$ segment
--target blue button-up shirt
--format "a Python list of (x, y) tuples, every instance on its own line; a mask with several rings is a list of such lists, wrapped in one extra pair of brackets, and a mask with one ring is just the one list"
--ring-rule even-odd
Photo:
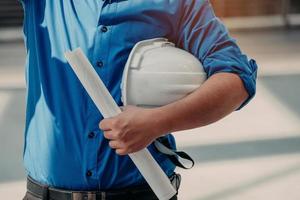
[[(146, 183), (128, 156), (119, 156), (111, 149), (98, 126), (103, 117), (98, 111), (78, 80), (64, 57), (64, 51), (81, 47), (102, 79), (116, 101), (121, 107), (120, 83), (125, 63), (132, 48), (136, 43), (142, 40), (159, 37), (167, 38), (178, 46), (192, 53), (201, 61), (208, 76), (221, 72), (230, 72), (238, 74), (241, 78), (249, 94), (249, 98), (245, 103), (249, 101), (255, 93), (256, 65), (253, 60), (248, 61), (247, 57), (242, 54), (235, 41), (229, 35), (227, 30), (215, 15), (209, 2), (205, 0), (158, 0), (152, 1), (141, 0), (21, 0), (25, 11), (24, 28), (25, 42), (27, 50), (26, 70), (27, 92), (27, 104), (24, 155), (24, 162), (26, 170), (32, 178), (42, 183), (57, 187), (69, 189), (108, 189), (125, 187)], [(171, 175), (175, 167), (164, 155), (156, 151), (151, 144), (148, 148), (167, 175)], [(175, 148), (174, 136), (168, 135), (171, 145)]]

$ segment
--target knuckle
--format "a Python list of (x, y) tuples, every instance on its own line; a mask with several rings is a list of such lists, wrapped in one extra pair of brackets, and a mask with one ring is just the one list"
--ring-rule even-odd
[(127, 134), (128, 135), (126, 131), (120, 130), (119, 129), (118, 136), (119, 138), (123, 140), (121, 141), (127, 142), (128, 140)]
[(121, 139), (122, 139), (123, 142), (127, 144), (128, 144), (129, 141), (128, 136), (127, 138), (125, 134), (123, 134)]
[(124, 143), (124, 148), (127, 152), (128, 149), (130, 149), (130, 145), (126, 143)]
[(124, 121), (119, 121), (118, 124), (115, 125), (120, 129), (123, 129), (124, 127)]
[(129, 123), (127, 121), (123, 121), (121, 124), (121, 125), (123, 129), (127, 129), (129, 127)]
[(132, 144), (127, 143), (126, 147), (127, 151), (127, 152), (131, 152), (134, 148), (134, 145)]
[(124, 155), (128, 153), (129, 151), (129, 149), (128, 148), (124, 148), (122, 151), (122, 155), (123, 153)]
[(120, 130), (116, 130), (115, 133), (116, 137), (121, 138), (122, 134), (122, 132)]
[(113, 120), (112, 125), (116, 128), (118, 128), (121, 120), (119, 118), (115, 118), (117, 119)]

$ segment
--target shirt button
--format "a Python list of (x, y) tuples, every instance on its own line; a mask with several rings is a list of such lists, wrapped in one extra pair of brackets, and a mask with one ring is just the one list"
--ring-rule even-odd
[(88, 136), (90, 139), (94, 138), (95, 134), (94, 132), (90, 132), (88, 135)]
[(92, 177), (92, 172), (89, 170), (86, 172), (86, 176), (90, 177), (91, 175)]
[(103, 67), (103, 65), (104, 65), (102, 61), (97, 61), (96, 65), (99, 67)]
[(108, 29), (106, 26), (102, 26), (101, 28), (101, 32), (105, 33), (106, 31), (107, 33)]

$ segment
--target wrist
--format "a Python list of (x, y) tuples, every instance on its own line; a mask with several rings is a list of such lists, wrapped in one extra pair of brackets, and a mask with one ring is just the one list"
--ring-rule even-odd
[(157, 131), (157, 135), (155, 136), (159, 137), (168, 133), (172, 131), (171, 121), (168, 116), (168, 112), (162, 107), (159, 107), (151, 109), (152, 115), (152, 122), (153, 126)]

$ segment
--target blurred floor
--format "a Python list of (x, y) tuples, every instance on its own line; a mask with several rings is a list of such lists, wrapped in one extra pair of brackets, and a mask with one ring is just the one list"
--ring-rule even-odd
[[(300, 199), (300, 94), (300, 30), (286, 31), (273, 31), (233, 33), (244, 52), (256, 59), (260, 67), (256, 98), (244, 109), (211, 126), (187, 131), (175, 134), (179, 148), (187, 151), (195, 158), (196, 166), (191, 170), (178, 170), (183, 176), (182, 186), (179, 194), (180, 200), (246, 200), (283, 199), (296, 200)], [(25, 191), (25, 177), (22, 164), (23, 136), (25, 105), (25, 92), (24, 69), (23, 65), (25, 56), (23, 44), (17, 43), (0, 43), (0, 157), (1, 161), (0, 170), (0, 197), (8, 199), (20, 199)]]

